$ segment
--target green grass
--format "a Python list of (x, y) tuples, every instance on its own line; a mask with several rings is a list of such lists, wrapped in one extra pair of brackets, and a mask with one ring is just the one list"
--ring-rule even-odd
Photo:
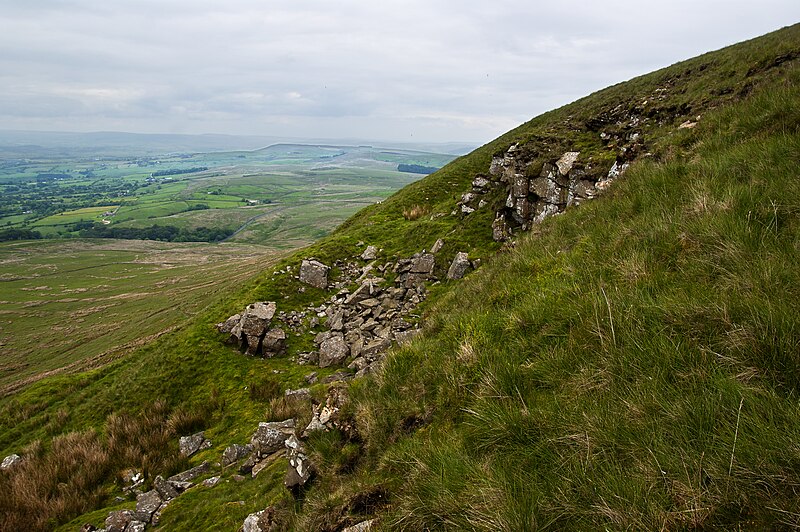
[[(311, 255), (329, 263), (360, 254), (359, 240), (382, 247), (380, 258), (406, 257), (445, 239), (436, 267), (441, 276), (456, 250), (486, 259), (483, 267), (462, 281), (434, 285), (424, 306), (424, 335), (392, 353), (379, 375), (353, 383), (348, 409), (359, 432), (353, 441), (338, 433), (314, 436), (306, 443), (321, 473), (302, 499), (289, 506), (276, 465), (269, 485), (253, 480), (191, 492), (164, 513), (171, 530), (240, 525), (245, 513), (277, 503), (284, 513), (286, 529), (333, 530), (377, 514), (385, 528), (414, 530), (651, 529), (780, 529), (800, 526), (800, 462), (797, 394), (800, 389), (799, 253), (800, 79), (795, 62), (778, 59), (800, 56), (800, 27), (792, 27), (610, 88), (535, 119), (384, 200), (358, 212), (326, 238), (285, 258), (260, 276), (228, 291), (185, 326), (92, 373), (47, 378), (0, 402), (0, 451), (9, 453), (69, 431), (93, 428), (103, 436), (114, 432), (113, 412), (147, 412), (153, 400), (200, 416), (214, 446), (191, 460), (217, 460), (225, 445), (246, 442), (258, 422), (278, 414), (265, 393), (248, 390), (273, 374), (283, 389), (301, 387), (310, 368), (296, 366), (286, 357), (264, 360), (245, 357), (223, 343), (212, 325), (255, 300), (277, 300), (280, 310), (299, 309), (331, 295), (315, 288), (302, 291), (291, 275), (270, 275)], [(666, 97), (651, 103), (655, 119), (644, 131), (648, 151), (605, 196), (548, 221), (503, 251), (491, 239), (490, 223), (505, 194), (492, 193), (489, 206), (466, 217), (451, 212), (476, 175), (487, 173), (491, 158), (517, 142), (536, 163), (577, 147), (603, 173), (618, 155), (618, 147), (601, 144), (598, 129), (616, 131), (617, 108), (636, 114), (666, 87)], [(251, 156), (287, 165), (310, 155), (299, 147), (281, 147)], [(308, 338), (290, 337), (290, 353), (310, 348)], [(281, 235), (280, 220), (265, 218), (266, 231)], [(683, 120), (700, 115), (697, 128), (677, 130)], [(112, 506), (113, 488), (93, 502)], [(298, 191), (279, 189), (284, 198), (301, 199)], [(407, 216), (415, 207), (424, 215)]]
[[(364, 470), (379, 470), (401, 482), (387, 524), (410, 529), (681, 529), (698, 526), (723, 529), (798, 526), (800, 515), (794, 488), (800, 483), (796, 394), (800, 388), (800, 319), (797, 304), (800, 293), (800, 187), (793, 177), (800, 165), (800, 74), (793, 68), (785, 78), (742, 103), (708, 114), (706, 122), (684, 142), (688, 157), (639, 164), (605, 197), (549, 222), (507, 256), (500, 257), (444, 297), (430, 313), (425, 338), (396, 353), (378, 378), (355, 387), (359, 426), (368, 454)], [(405, 420), (418, 416), (430, 427), (409, 436), (404, 433)]]
[(199, 312), (214, 298), (266, 268), (277, 255), (271, 249), (234, 245), (171, 244), (154, 242), (101, 240), (6, 242), (0, 246), (0, 283), (3, 287), (3, 299), (0, 303), (0, 331), (2, 335), (3, 358), (0, 373), (0, 393), (4, 393), (57, 371), (76, 371), (99, 366), (126, 354), (149, 338), (182, 323)]

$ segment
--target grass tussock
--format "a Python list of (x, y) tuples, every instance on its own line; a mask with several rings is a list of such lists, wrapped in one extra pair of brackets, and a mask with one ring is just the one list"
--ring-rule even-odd
[(413, 221), (417, 220), (430, 213), (430, 207), (428, 206), (416, 204), (408, 208), (403, 210), (403, 218), (408, 221)]
[(48, 447), (38, 440), (29, 445), (23, 452), (24, 460), (20, 465), (0, 474), (0, 489), (4, 495), (0, 500), (0, 530), (49, 530), (57, 523), (93, 509), (106, 500), (115, 489), (115, 482), (123, 469), (134, 468), (143, 471), (146, 478), (151, 479), (160, 474), (172, 474), (186, 465), (186, 460), (178, 454), (177, 438), (203, 426), (205, 414), (182, 409), (170, 410), (162, 400), (151, 404), (140, 414), (114, 413), (107, 418), (104, 434), (93, 430), (73, 432), (54, 438)]

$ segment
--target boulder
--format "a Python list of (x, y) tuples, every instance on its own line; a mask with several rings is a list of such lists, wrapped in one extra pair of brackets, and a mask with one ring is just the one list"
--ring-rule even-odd
[(560, 159), (555, 163), (561, 175), (567, 176), (572, 169), (580, 153), (580, 152), (565, 152)]
[(444, 240), (440, 238), (441, 239), (437, 239), (431, 249), (431, 253), (434, 254), (438, 253), (442, 248), (444, 245)]
[(248, 515), (245, 519), (241, 529), (242, 532), (278, 532), (280, 529), (279, 524), (275, 522), (274, 515), (274, 510), (271, 506), (264, 510)]
[(251, 444), (256, 455), (260, 457), (264, 457), (278, 450), (283, 448), (285, 440), (294, 433), (295, 423), (295, 419), (289, 419), (281, 422), (261, 422), (251, 439)]
[(209, 449), (212, 445), (211, 441), (205, 438), (203, 432), (199, 432), (190, 436), (184, 436), (180, 438), (179, 443), (180, 453), (184, 456), (189, 457), (201, 450)]
[(484, 192), (486, 188), (490, 185), (490, 181), (485, 177), (481, 176), (478, 176), (473, 179), (472, 184), (473, 190), (480, 192)]
[(159, 474), (154, 481), (153, 486), (158, 493), (162, 501), (168, 501), (178, 497), (179, 493), (178, 490), (161, 476)]
[(220, 476), (215, 476), (207, 479), (202, 482), (202, 485), (208, 487), (212, 487), (216, 485), (220, 482), (221, 478)]
[(328, 338), (320, 344), (319, 355), (319, 367), (323, 368), (342, 363), (346, 359), (349, 354), (349, 347), (342, 336), (336, 335)]
[(289, 463), (284, 481), (285, 487), (296, 493), (309, 481), (313, 473), (313, 468), (305, 452), (303, 445), (294, 434), (290, 438), (285, 441), (285, 445), (289, 459)]
[(286, 334), (282, 329), (278, 328), (268, 330), (261, 341), (261, 347), (262, 355), (267, 359), (284, 352), (286, 348)]
[(228, 466), (248, 456), (253, 450), (252, 445), (247, 445), (233, 444), (233, 445), (226, 447), (222, 456), (222, 463), (223, 467)]
[(203, 463), (195, 467), (181, 473), (179, 473), (168, 478), (168, 481), (173, 482), (178, 482), (180, 483), (189, 481), (205, 473), (209, 472), (211, 468), (211, 464), (205, 460)]
[(447, 273), (447, 278), (452, 280), (461, 279), (471, 266), (467, 253), (462, 252), (458, 252), (455, 257)]
[(120, 510), (116, 511), (110, 512), (104, 523), (106, 532), (124, 532), (133, 519), (134, 512), (130, 510)]
[(361, 255), (361, 259), (368, 261), (374, 260), (377, 258), (377, 254), (378, 250), (375, 246), (369, 245), (364, 251)]
[(424, 253), (413, 259), (411, 263), (410, 273), (426, 274), (430, 275), (433, 271), (435, 264), (435, 258), (433, 254), (429, 253)]
[(146, 522), (135, 520), (133, 521), (131, 521), (125, 530), (125, 532), (144, 532), (146, 529)]
[(368, 360), (374, 360), (376, 355), (385, 351), (391, 346), (391, 342), (386, 338), (380, 338), (380, 337), (371, 341), (364, 346), (361, 352), (361, 355)]
[(372, 519), (364, 521), (352, 526), (342, 529), (342, 532), (371, 532), (376, 522), (376, 519)]
[(241, 314), (235, 314), (227, 319), (225, 322), (219, 323), (216, 326), (219, 332), (226, 334), (230, 334), (233, 330), (239, 323), (241, 320)]
[(134, 516), (137, 520), (147, 522), (151, 520), (152, 516), (160, 507), (163, 502), (159, 493), (156, 489), (154, 489), (137, 496), (136, 510)]
[(0, 470), (8, 470), (21, 463), (23, 458), (16, 454), (12, 454), (5, 457), (0, 464)]
[(299, 280), (304, 283), (320, 289), (326, 289), (328, 282), (328, 274), (330, 267), (316, 260), (303, 260), (300, 269)]

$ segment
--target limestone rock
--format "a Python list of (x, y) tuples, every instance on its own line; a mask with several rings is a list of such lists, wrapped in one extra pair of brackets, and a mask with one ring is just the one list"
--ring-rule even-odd
[(222, 456), (222, 464), (224, 468), (248, 456), (253, 450), (252, 445), (247, 445), (233, 444), (233, 445), (226, 447)]
[(342, 363), (346, 359), (349, 354), (349, 347), (345, 342), (343, 337), (339, 335), (335, 335), (322, 342), (319, 351), (319, 367), (323, 368)]
[(453, 280), (462, 278), (466, 272), (471, 266), (467, 253), (462, 252), (458, 252), (455, 257), (447, 273), (447, 278)]
[(208, 472), (211, 468), (211, 464), (205, 460), (203, 463), (195, 467), (181, 473), (179, 473), (168, 478), (168, 481), (173, 482), (186, 482), (192, 480), (197, 477), (203, 474)]
[(504, 217), (501, 215), (496, 217), (492, 224), (492, 236), (494, 241), (499, 242), (506, 241), (509, 237), (509, 232), (507, 223)]
[(119, 510), (117, 511), (110, 512), (105, 521), (105, 528), (106, 532), (124, 532), (133, 519), (134, 512), (130, 510)]
[(137, 496), (136, 511), (135, 517), (138, 517), (140, 521), (148, 522), (151, 520), (152, 516), (160, 507), (163, 501), (157, 490), (154, 489)]
[(489, 186), (490, 182), (489, 180), (482, 176), (478, 176), (472, 180), (472, 184), (473, 190), (480, 192), (484, 192), (487, 187)]
[(287, 438), (293, 434), (295, 426), (295, 419), (289, 419), (281, 422), (261, 422), (251, 439), (251, 444), (256, 455), (260, 457), (264, 457), (282, 448)]
[(293, 435), (285, 441), (285, 445), (289, 459), (289, 463), (284, 481), (284, 486), (296, 493), (300, 489), (309, 481), (313, 473), (313, 468), (305, 452), (303, 444), (297, 438)]
[(262, 353), (265, 358), (270, 358), (285, 351), (286, 347), (286, 334), (281, 328), (273, 328), (266, 332), (261, 342), (261, 347)]
[(184, 436), (180, 438), (179, 443), (180, 453), (184, 456), (189, 457), (201, 450), (209, 449), (212, 445), (211, 441), (205, 438), (203, 432), (199, 432), (190, 436)]
[(396, 342), (401, 345), (407, 344), (413, 340), (417, 336), (422, 332), (418, 329), (410, 329), (412, 330), (398, 331), (394, 333)]
[(303, 260), (300, 269), (299, 280), (304, 283), (320, 289), (326, 289), (328, 282), (328, 274), (330, 267), (316, 260)]
[(153, 486), (158, 493), (162, 501), (168, 501), (178, 497), (179, 493), (178, 490), (161, 476), (159, 474), (154, 481)]
[(557, 166), (560, 173), (565, 176), (569, 174), (578, 158), (580, 152), (571, 151), (563, 154), (556, 163), (556, 167)]
[(435, 258), (433, 254), (425, 253), (417, 257), (412, 260), (410, 273), (432, 274), (435, 264)]
[(375, 246), (369, 245), (364, 251), (361, 255), (361, 259), (368, 261), (374, 260), (377, 258), (377, 254), (378, 250)]
[(274, 519), (274, 510), (271, 506), (264, 510), (248, 515), (244, 521), (241, 530), (243, 532), (279, 532), (279, 526)]
[(442, 248), (444, 245), (444, 240), (440, 238), (441, 239), (437, 239), (431, 249), (431, 253), (434, 254), (438, 253)]
[(241, 314), (235, 314), (227, 319), (225, 322), (220, 323), (216, 325), (218, 331), (224, 334), (230, 334), (233, 330), (239, 323), (241, 320)]
[(146, 529), (146, 523), (142, 521), (135, 520), (131, 521), (127, 528), (126, 527), (125, 532), (144, 532)]
[(19, 455), (15, 454), (10, 455), (5, 457), (0, 464), (0, 470), (8, 470), (21, 463), (23, 459)]
[(376, 522), (376, 519), (371, 519), (369, 520), (363, 521), (355, 525), (343, 529), (342, 532), (371, 532)]

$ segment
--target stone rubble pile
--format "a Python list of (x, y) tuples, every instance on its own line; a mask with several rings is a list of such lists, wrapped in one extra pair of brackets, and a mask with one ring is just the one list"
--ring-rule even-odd
[[(383, 360), (384, 354), (392, 345), (406, 343), (419, 333), (413, 312), (426, 296), (426, 284), (435, 281), (436, 255), (445, 244), (439, 238), (430, 251), (418, 253), (409, 258), (375, 265), (380, 251), (374, 246), (368, 246), (356, 259), (370, 262), (364, 266), (352, 261), (337, 261), (334, 265), (338, 275), (332, 283), (328, 277), (331, 267), (313, 258), (302, 260), (296, 279), (315, 288), (337, 291), (328, 300), (301, 310), (283, 311), (276, 314), (276, 302), (260, 302), (251, 304), (242, 312), (217, 325), (218, 330), (225, 334), (247, 354), (270, 357), (285, 350), (286, 329), (297, 335), (306, 334), (321, 326), (323, 330), (315, 335), (316, 351), (297, 354), (294, 360), (300, 364), (313, 364), (322, 368), (345, 365), (358, 377), (371, 372)], [(447, 279), (460, 279), (471, 269), (477, 267), (477, 262), (470, 261), (466, 253), (460, 252), (455, 257), (447, 272)], [(282, 328), (271, 327), (273, 317), (282, 324)], [(278, 273), (291, 274), (291, 268), (287, 267)], [(394, 283), (387, 281), (383, 276), (394, 276)]]

